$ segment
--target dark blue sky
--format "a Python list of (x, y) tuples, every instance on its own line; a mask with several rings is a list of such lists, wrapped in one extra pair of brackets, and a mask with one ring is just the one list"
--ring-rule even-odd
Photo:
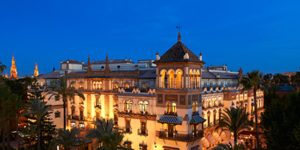
[(246, 71), (258, 69), (264, 72), (279, 72), (300, 70), (300, 1), (264, 0), (238, 1), (201, 1), (197, 0), (193, 1), (158, 0), (158, 1), (131, 0), (109, 1), (80, 1), (72, 0), (68, 1), (58, 0), (43, 1), (21, 0), (0, 0), (0, 61), (10, 67), (11, 55), (15, 55), (19, 73), (24, 75), (33, 73), (34, 63), (38, 63), (40, 72), (44, 73), (51, 71), (53, 66), (57, 68), (60, 61), (67, 59), (76, 59), (85, 62), (89, 53), (92, 60), (105, 58), (105, 53), (108, 52), (110, 58), (132, 58), (133, 60), (155, 58), (155, 52), (163, 53), (176, 42), (177, 34), (176, 25), (181, 24), (182, 41), (196, 54), (203, 53), (203, 58), (207, 65), (218, 65), (227, 64), (231, 70), (237, 70), (240, 66)]

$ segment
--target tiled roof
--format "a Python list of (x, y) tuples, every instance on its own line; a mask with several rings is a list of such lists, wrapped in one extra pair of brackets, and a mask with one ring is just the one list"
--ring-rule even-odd
[[(109, 64), (113, 64), (124, 63), (133, 63), (132, 60), (128, 59), (116, 59), (112, 60), (109, 60)], [(99, 61), (95, 61), (90, 64), (105, 64), (106, 60), (97, 60)]]
[(238, 73), (226, 71), (221, 71), (215, 70), (211, 71), (211, 70), (204, 69), (203, 71), (202, 69), (202, 78), (205, 79), (213, 79), (217, 78), (226, 79), (237, 79), (239, 78)]
[(205, 119), (203, 118), (199, 115), (193, 115), (191, 120), (190, 123), (191, 124), (197, 124), (205, 122)]
[(156, 77), (156, 70), (154, 69), (152, 70), (141, 70), (139, 76), (139, 78), (146, 79), (155, 79)]
[(163, 115), (159, 118), (158, 122), (161, 123), (165, 123), (172, 124), (181, 125), (182, 123), (182, 118), (178, 116), (170, 115)]
[[(196, 62), (200, 62), (199, 58), (190, 50), (180, 41), (176, 41), (178, 42), (175, 44), (161, 56), (160, 60), (156, 61), (159, 62), (185, 62), (189, 61)], [(184, 56), (187, 52), (189, 56), (189, 59), (184, 59)]]

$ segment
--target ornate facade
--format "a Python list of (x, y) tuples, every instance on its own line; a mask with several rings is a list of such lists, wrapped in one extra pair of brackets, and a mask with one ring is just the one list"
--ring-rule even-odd
[[(216, 126), (220, 119), (220, 115), (223, 109), (235, 106), (242, 106), (246, 107), (248, 112), (253, 112), (252, 105), (253, 94), (249, 91), (242, 91), (238, 84), (238, 80), (242, 74), (241, 72), (234, 72), (228, 71), (226, 66), (203, 68), (202, 54), (197, 56), (183, 44), (179, 32), (177, 42), (161, 56), (157, 52), (155, 61), (149, 60), (142, 60), (135, 64), (130, 60), (109, 60), (107, 55), (105, 61), (91, 61), (89, 56), (87, 63), (71, 60), (61, 62), (61, 69), (50, 73), (39, 76), (39, 82), (47, 88), (51, 88), (59, 77), (66, 76), (68, 85), (74, 87), (82, 92), (85, 97), (85, 101), (76, 96), (68, 102), (67, 108), (68, 124), (68, 128), (78, 127), (85, 131), (94, 127), (93, 123), (97, 119), (103, 118), (108, 119), (113, 119), (116, 125), (124, 135), (124, 145), (130, 148), (144, 150), (148, 149), (167, 150), (189, 150), (208, 149), (219, 143), (225, 142), (230, 140), (230, 133), (225, 131), (216, 130)], [(53, 106), (53, 117), (58, 127), (62, 127), (62, 103), (58, 101), (49, 101), (48, 103)], [(259, 108), (263, 108), (263, 93), (258, 90), (259, 100)]]

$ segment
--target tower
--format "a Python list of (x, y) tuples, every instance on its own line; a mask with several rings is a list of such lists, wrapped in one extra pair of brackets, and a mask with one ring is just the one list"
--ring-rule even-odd
[(15, 59), (13, 55), (12, 57), (11, 65), (10, 72), (10, 79), (17, 79), (18, 77), (17, 73), (17, 69)]
[(158, 116), (158, 121), (161, 125), (157, 125), (158, 137), (157, 145), (160, 145), (162, 149), (174, 149), (178, 148), (183, 149), (201, 149), (200, 140), (203, 136), (203, 122), (206, 120), (202, 118), (201, 97), (200, 81), (201, 79), (201, 69), (204, 63), (201, 58), (197, 56), (182, 43), (180, 32), (178, 32), (178, 38), (176, 43), (160, 57), (156, 56), (156, 60), (155, 62), (157, 66), (156, 75), (157, 100), (156, 105)]
[(35, 64), (34, 71), (33, 77), (34, 75), (34, 77), (38, 77), (39, 75), (38, 64)]
[(105, 65), (104, 71), (105, 73), (109, 73), (110, 72), (109, 61), (108, 54), (106, 54)]
[(88, 73), (92, 72), (91, 62), (90, 59), (90, 54), (88, 57), (87, 71)]

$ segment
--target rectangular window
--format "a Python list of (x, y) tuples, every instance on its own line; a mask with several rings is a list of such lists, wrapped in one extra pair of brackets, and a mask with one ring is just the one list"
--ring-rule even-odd
[(139, 146), (139, 150), (147, 150), (147, 145), (145, 144), (140, 144)]
[(182, 105), (186, 105), (185, 95), (180, 95), (180, 103), (178, 104)]
[(139, 135), (147, 135), (147, 129), (146, 122), (145, 121), (141, 121), (141, 126), (139, 130)]
[(55, 118), (59, 118), (60, 116), (60, 112), (58, 111), (56, 112), (55, 113)]
[(158, 94), (157, 98), (157, 102), (158, 104), (162, 104), (163, 102), (163, 95), (162, 94)]
[(131, 130), (130, 119), (125, 119), (125, 132), (127, 133), (131, 133)]

